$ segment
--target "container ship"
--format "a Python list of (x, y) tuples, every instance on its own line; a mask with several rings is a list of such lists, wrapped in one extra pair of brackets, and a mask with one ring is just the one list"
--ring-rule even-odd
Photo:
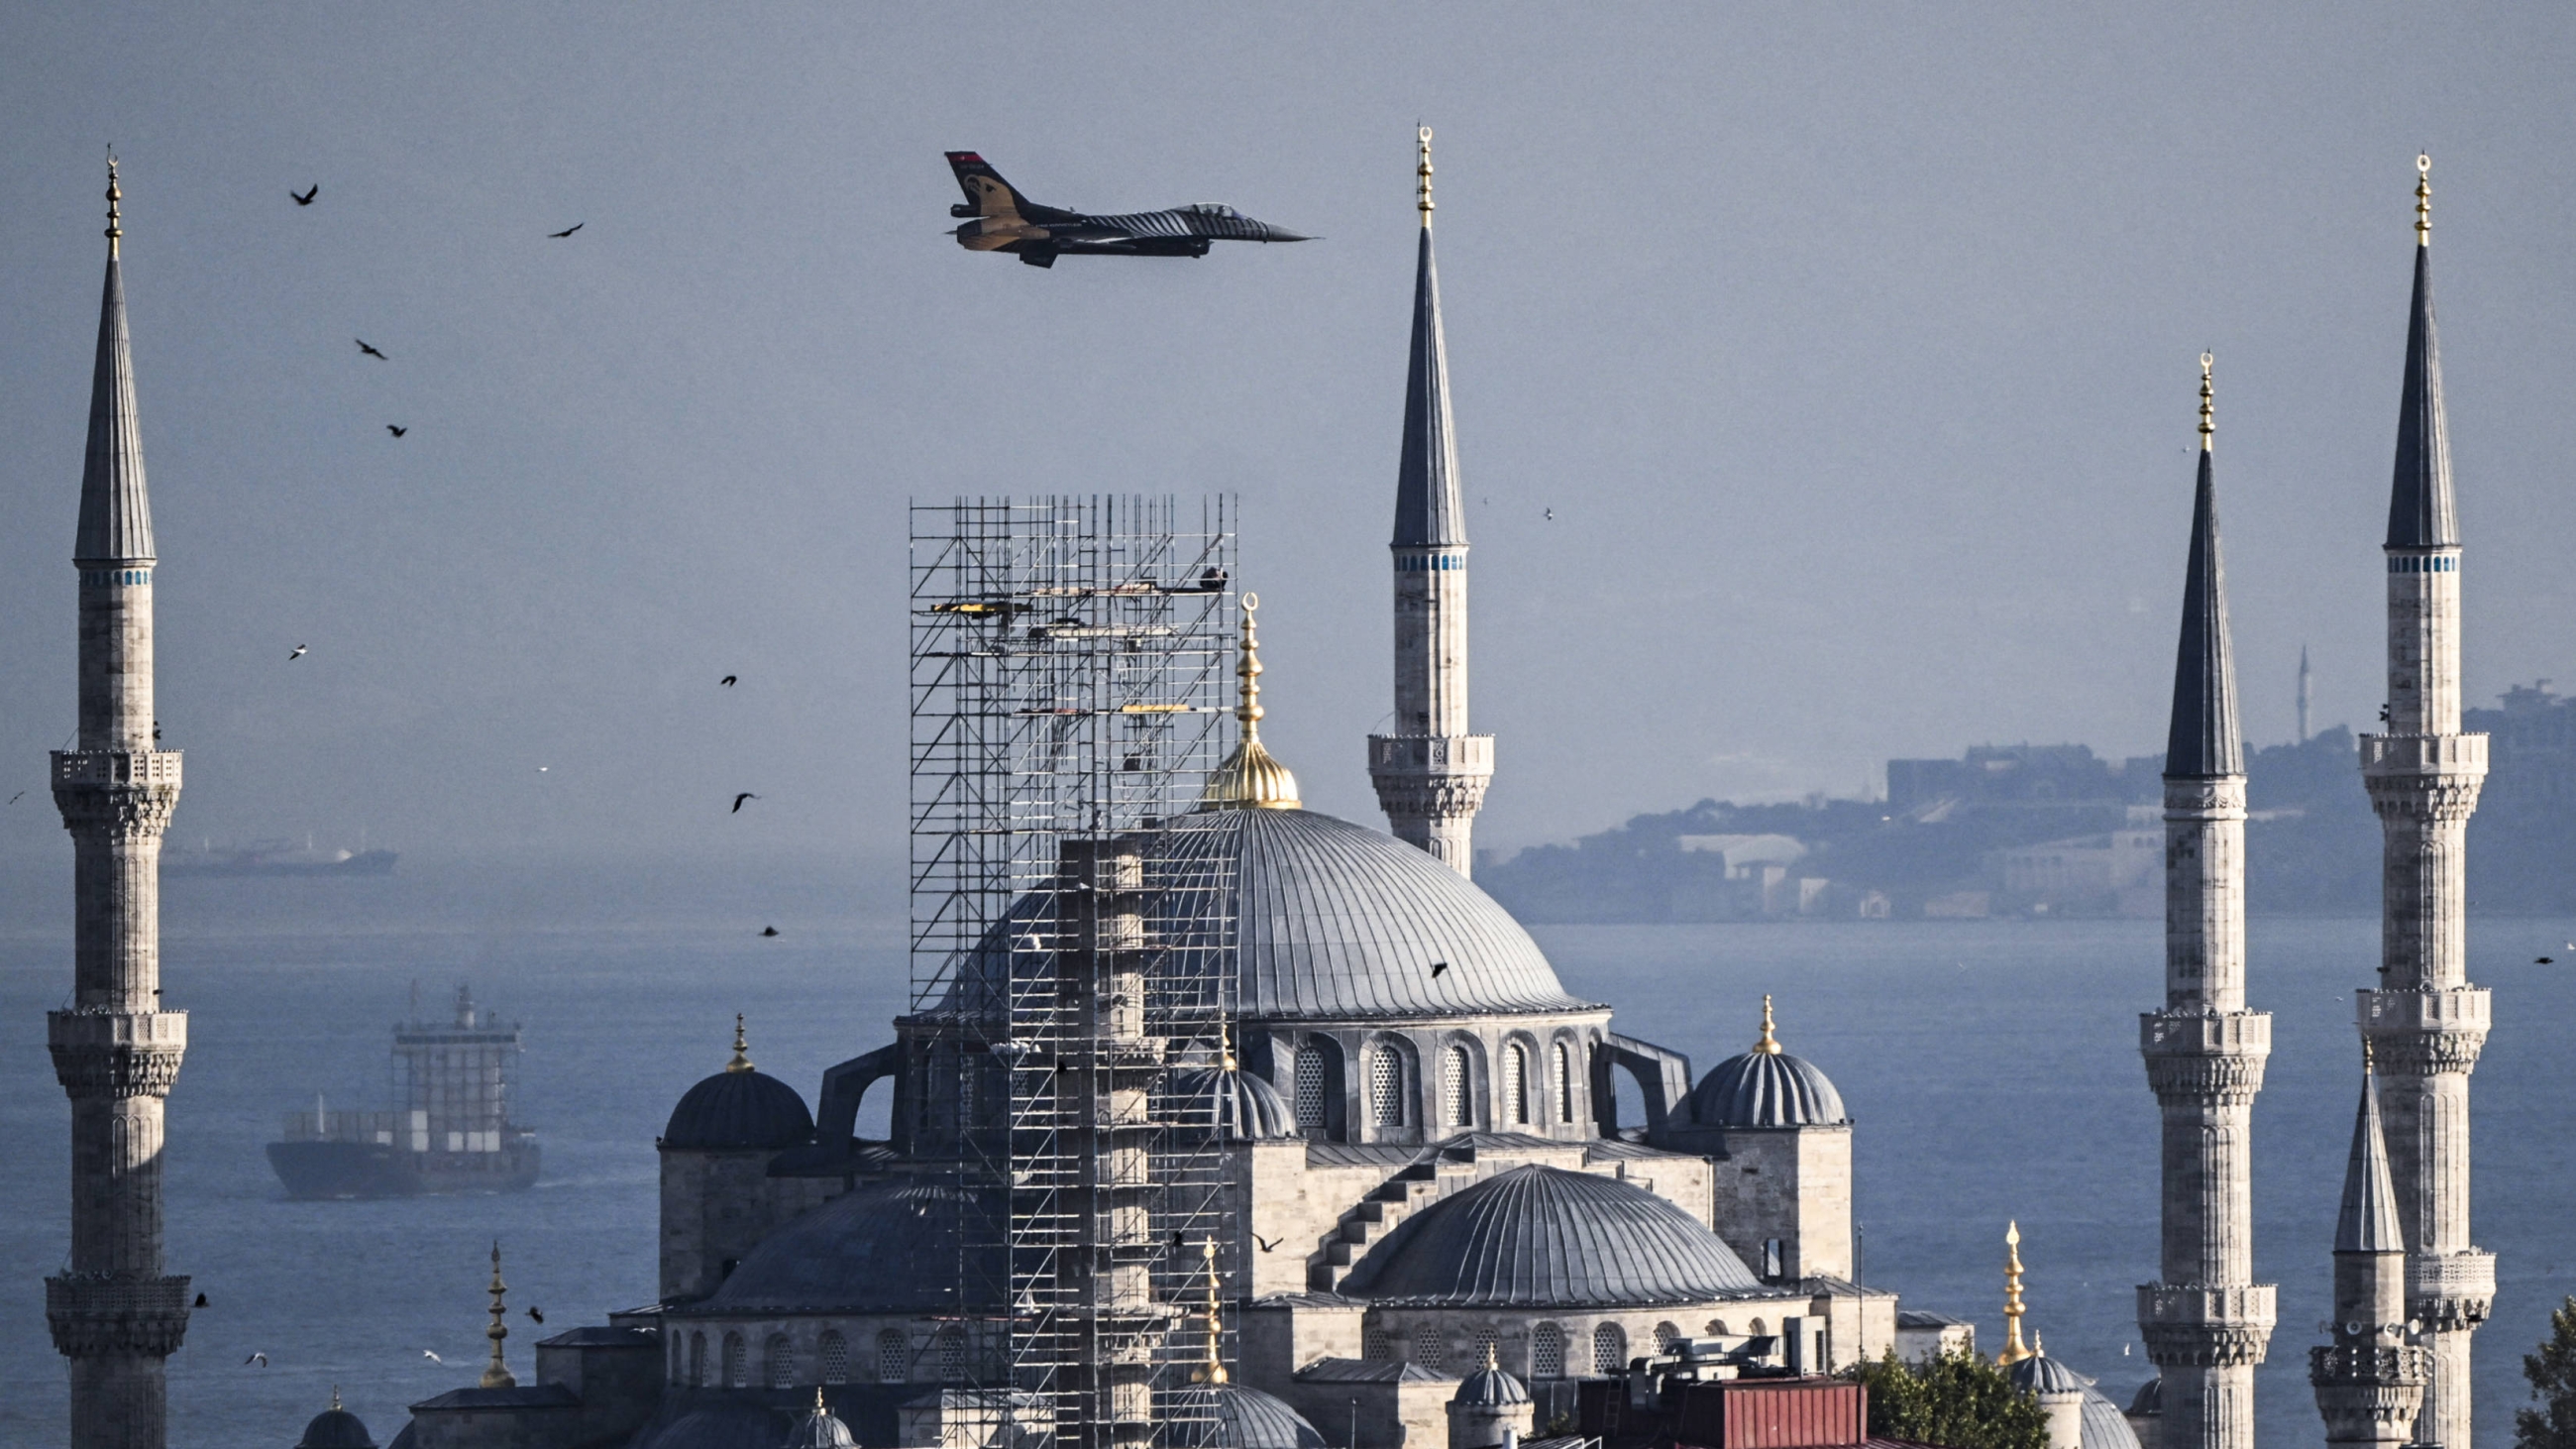
[(196, 850), (171, 851), (163, 856), (161, 870), (166, 876), (301, 876), (316, 877), (379, 876), (391, 874), (398, 856), (393, 851), (381, 849), (316, 849), (309, 837), (301, 848), (290, 841), (264, 840), (241, 846), (214, 847), (209, 840)]
[(267, 1144), (268, 1159), (290, 1195), (297, 1198), (370, 1198), (526, 1190), (538, 1179), (539, 1149), (534, 1132), (509, 1121), (509, 1097), (522, 1044), (521, 1028), (475, 1008), (467, 988), (459, 986), (453, 1022), (408, 1021), (393, 1029), (393, 1068), (400, 1107), (391, 1111), (333, 1111), (318, 1096), (314, 1108), (286, 1116), (282, 1140)]

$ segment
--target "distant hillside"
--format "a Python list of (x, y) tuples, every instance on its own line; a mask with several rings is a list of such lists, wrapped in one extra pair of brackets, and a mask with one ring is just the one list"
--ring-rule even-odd
[[(1889, 798), (1752, 805), (1703, 800), (1685, 810), (1641, 816), (1572, 844), (1536, 847), (1478, 870), (1477, 881), (1522, 919), (1534, 922), (1656, 922), (1808, 917), (2162, 914), (2161, 758), (2102, 759), (2083, 746), (1979, 746), (1957, 759), (1889, 761)], [(2576, 912), (2576, 703), (2547, 692), (2545, 682), (2508, 691), (2496, 709), (2467, 711), (2465, 727), (2491, 734), (2492, 771), (2469, 840), (2471, 910), (2500, 913)], [(2305, 741), (2249, 751), (2248, 900), (2257, 913), (2369, 914), (2379, 907), (2380, 832), (2359, 776), (2353, 732), (2339, 725)]]

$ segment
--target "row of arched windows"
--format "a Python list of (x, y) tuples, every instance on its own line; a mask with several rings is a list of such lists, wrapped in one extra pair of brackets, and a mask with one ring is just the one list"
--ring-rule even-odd
[[(674, 1378), (691, 1387), (750, 1388), (752, 1367), (743, 1333), (728, 1330), (718, 1339), (715, 1377), (710, 1381), (707, 1334), (695, 1331), (688, 1336), (683, 1366), (681, 1344), (674, 1340)], [(877, 1382), (908, 1383), (914, 1366), (908, 1335), (901, 1329), (889, 1328), (876, 1335), (873, 1370)], [(760, 1381), (772, 1390), (796, 1387), (799, 1382), (797, 1357), (793, 1341), (781, 1332), (765, 1338), (759, 1367)], [(817, 1340), (819, 1383), (838, 1386), (851, 1381), (851, 1353), (848, 1341), (839, 1330), (825, 1330)], [(967, 1346), (963, 1331), (953, 1327), (942, 1330), (932, 1339), (939, 1375), (944, 1382), (963, 1382), (967, 1368)]]
[[(1574, 1047), (1564, 1041), (1550, 1045), (1545, 1078), (1535, 1076), (1528, 1043), (1506, 1042), (1499, 1063), (1494, 1119), (1499, 1127), (1529, 1127), (1546, 1120), (1562, 1124), (1576, 1121), (1576, 1063)], [(1374, 1129), (1389, 1130), (1411, 1126), (1413, 1095), (1403, 1051), (1383, 1044), (1370, 1047), (1364, 1057), (1367, 1123)], [(1338, 1052), (1329, 1046), (1310, 1043), (1296, 1053), (1292, 1076), (1293, 1106), (1298, 1127), (1311, 1133), (1326, 1127)], [(1476, 1126), (1475, 1057), (1466, 1045), (1453, 1043), (1441, 1049), (1438, 1060), (1436, 1127), (1444, 1130)], [(1544, 1104), (1536, 1100), (1541, 1083), (1551, 1088)]]

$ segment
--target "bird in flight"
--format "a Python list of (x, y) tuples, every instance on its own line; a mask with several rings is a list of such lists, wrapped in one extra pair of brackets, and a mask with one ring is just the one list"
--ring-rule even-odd
[(535, 1322), (541, 1325), (544, 1321), (544, 1316), (541, 1309), (531, 1305), (526, 1310), (528, 1316)]
[(736, 685), (738, 681), (738, 676), (729, 674), (718, 681), (722, 687), (732, 687)]
[(1257, 1234), (1253, 1234), (1255, 1240), (1262, 1252), (1267, 1253), (1273, 1251), (1280, 1241), (1284, 1241), (1284, 1237), (1275, 1239), (1263, 1239)]
[(734, 799), (730, 813), (739, 813), (745, 802), (759, 798), (756, 794), (749, 792), (740, 792)]
[(392, 436), (398, 439), (404, 436), (409, 429), (404, 426), (388, 424), (387, 429)]
[(25, 795), (26, 791), (22, 790), (11, 797), (8, 803), (14, 804)]
[(780, 932), (773, 926), (764, 926), (763, 930), (759, 933), (762, 938), (773, 938), (779, 936)]
[(306, 192), (299, 194), (290, 191), (290, 196), (299, 207), (311, 205), (318, 195), (318, 183), (314, 183)]
[(560, 239), (567, 238), (582, 228), (587, 223), (577, 223), (563, 231), (548, 234), (550, 239)]
[(194, 1308), (205, 1308), (210, 1306), (207, 1294), (199, 1291), (195, 1299)]
[(1432, 963), (1430, 973), (1435, 979), (1444, 974), (1449, 968), (1449, 964), (1445, 960)]
[(1554, 515), (1552, 507), (1544, 510), (1545, 521), (1553, 521)]
[(2554, 958), (2549, 956), (2544, 955), (2535, 958), (2534, 963), (2543, 965), (2554, 964)]
[(550, 767), (546, 766), (536, 767), (538, 772), (543, 773), (549, 771)]
[(255, 1352), (243, 1361), (243, 1366), (250, 1366), (254, 1364), (265, 1369), (268, 1364), (268, 1358), (264, 1352)]
[(356, 339), (356, 344), (365, 355), (382, 360), (388, 360), (386, 355), (376, 348), (360, 339)]
[(295, 646), (289, 657), (290, 662), (305, 655), (308, 651), (308, 646), (301, 644)]
[(422, 1353), (423, 1357), (435, 1363), (443, 1364), (444, 1360), (433, 1351), (423, 1349)]

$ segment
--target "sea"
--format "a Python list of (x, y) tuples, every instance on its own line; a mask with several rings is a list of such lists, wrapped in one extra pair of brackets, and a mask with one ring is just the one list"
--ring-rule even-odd
[[(406, 1405), (474, 1382), (488, 1356), (490, 1251), (503, 1253), (510, 1367), (530, 1378), (535, 1340), (655, 1296), (656, 1136), (679, 1094), (728, 1059), (735, 1012), (746, 1016), (753, 1060), (812, 1096), (823, 1068), (887, 1042), (908, 983), (901, 863), (799, 856), (749, 862), (409, 860), (383, 879), (172, 879), (163, 890), (165, 1001), (191, 1013), (189, 1054), (167, 1110), (167, 1257), (208, 1296), (169, 1367), (171, 1443), (201, 1449), (275, 1449), (338, 1393), (383, 1442), (402, 1426)], [(2134, 1286), (2156, 1274), (2157, 1116), (2136, 1051), (2137, 1014), (2161, 999), (2159, 923), (2055, 920), (1536, 927), (1568, 989), (1614, 1006), (1619, 1030), (1685, 1051), (1700, 1071), (1755, 1041), (1762, 994), (1775, 996), (1781, 1041), (1834, 1078), (1853, 1116), (1863, 1278), (1917, 1307), (1973, 1320), (1982, 1347), (2000, 1343), (2004, 1227), (2019, 1222), (2031, 1332), (2121, 1403), (2151, 1374), (2135, 1330)], [(2519, 1369), (2576, 1276), (2576, 919), (2472, 919), (2473, 979), (2493, 990), (2496, 1029), (2474, 1081), (2476, 1239), (2498, 1255), (2500, 1294), (2477, 1350), (2478, 1435), (2500, 1449), (2527, 1394)], [(2279, 1285), (2280, 1323), (2257, 1386), (2260, 1437), (2278, 1445), (2321, 1437), (2304, 1366), (2328, 1307), (2330, 1237), (2359, 1081), (2351, 996), (2377, 964), (2375, 919), (2262, 918), (2249, 927), (2251, 1000), (2275, 1015), (2275, 1051), (2255, 1115), (2256, 1270)], [(446, 1012), (458, 985), (526, 1031), (517, 1110), (543, 1141), (543, 1180), (525, 1194), (358, 1202), (289, 1201), (261, 1151), (290, 1111), (387, 1106), (389, 1032), (398, 1018)], [(0, 1445), (62, 1443), (67, 1375), (44, 1329), (41, 1282), (67, 1250), (67, 1111), (44, 1047), (44, 1012), (65, 1002), (71, 981), (68, 859), (0, 863), (0, 1392)]]

